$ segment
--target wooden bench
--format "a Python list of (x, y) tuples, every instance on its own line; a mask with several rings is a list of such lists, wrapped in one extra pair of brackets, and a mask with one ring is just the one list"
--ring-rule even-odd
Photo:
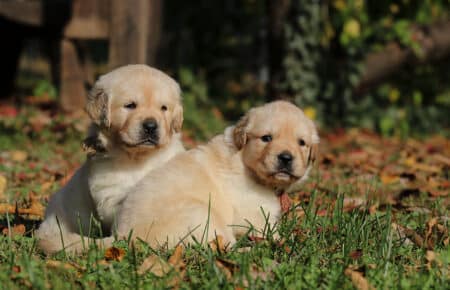
[(108, 69), (131, 63), (150, 63), (154, 61), (155, 53), (159, 38), (161, 6), (161, 0), (0, 0), (0, 32), (4, 35), (3, 44), (4, 48), (0, 59), (4, 67), (0, 69), (0, 77), (5, 85), (0, 93), (4, 95), (10, 93), (24, 37), (37, 36), (42, 39), (48, 45), (53, 80), (60, 92), (60, 107), (66, 111), (75, 111), (80, 109), (84, 106), (86, 90), (86, 84), (92, 84), (94, 78), (92, 66), (84, 40), (108, 40)]

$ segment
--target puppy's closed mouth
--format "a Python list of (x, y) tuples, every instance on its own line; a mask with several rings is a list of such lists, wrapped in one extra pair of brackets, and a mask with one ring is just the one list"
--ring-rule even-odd
[(295, 175), (290, 172), (286, 170), (280, 170), (271, 174), (270, 176), (278, 180), (283, 181), (288, 181), (292, 179), (299, 179), (300, 177)]
[(135, 143), (126, 143), (124, 144), (128, 147), (147, 146), (156, 146), (158, 145), (158, 141), (150, 138), (148, 138)]

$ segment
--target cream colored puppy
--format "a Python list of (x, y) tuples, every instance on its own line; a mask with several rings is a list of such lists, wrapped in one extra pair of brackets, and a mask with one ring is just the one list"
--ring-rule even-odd
[(72, 251), (80, 251), (87, 240), (80, 236), (93, 237), (93, 217), (100, 221), (104, 235), (109, 235), (116, 213), (128, 190), (145, 176), (150, 171), (164, 164), (175, 155), (184, 150), (178, 133), (181, 129), (183, 117), (179, 86), (173, 79), (160, 71), (144, 65), (129, 65), (117, 69), (101, 77), (96, 83), (89, 95), (86, 110), (94, 122), (94, 135), (89, 137), (96, 139), (106, 151), (90, 157), (80, 169), (78, 169), (68, 184), (50, 198), (45, 219), (36, 233), (39, 240), (39, 246), (48, 254), (64, 249)]
[(295, 189), (307, 176), (315, 156), (319, 138), (314, 124), (299, 108), (287, 102), (277, 101), (251, 110), (242, 118), (236, 126), (227, 128), (224, 134), (214, 138), (206, 145), (180, 154), (158, 169), (151, 172), (128, 193), (118, 216), (118, 235), (125, 238), (132, 230), (132, 237), (145, 240), (152, 246), (162, 245), (167, 242), (170, 247), (184, 239), (189, 242), (193, 237), (198, 241), (210, 241), (217, 235), (223, 236), (227, 243), (234, 243), (237, 237), (247, 232), (250, 224), (257, 230), (262, 230), (266, 224), (266, 218), (272, 226), (280, 216), (281, 210), (277, 194)]

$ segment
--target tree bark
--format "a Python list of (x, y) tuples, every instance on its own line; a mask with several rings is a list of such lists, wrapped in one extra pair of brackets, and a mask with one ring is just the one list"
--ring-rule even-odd
[(355, 89), (355, 94), (361, 94), (380, 84), (391, 76), (400, 69), (407, 63), (417, 64), (421, 64), (442, 59), (450, 55), (450, 21), (436, 23), (427, 27), (415, 27), (412, 35), (421, 47), (421, 55), (416, 55), (412, 49), (402, 47), (397, 43), (389, 43), (382, 51), (370, 53), (365, 57), (365, 69), (360, 82)]
[(266, 5), (268, 17), (268, 48), (269, 70), (269, 79), (267, 87), (269, 101), (282, 98), (282, 92), (279, 87), (279, 85), (283, 78), (283, 59), (285, 55), (284, 34), (284, 27), (289, 9), (290, 5), (290, 0), (267, 0)]

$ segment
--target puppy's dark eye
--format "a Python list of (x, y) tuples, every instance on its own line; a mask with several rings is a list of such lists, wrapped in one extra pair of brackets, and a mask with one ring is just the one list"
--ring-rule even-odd
[(131, 109), (135, 109), (137, 106), (138, 105), (134, 102), (128, 102), (130, 103), (126, 103), (124, 106), (124, 108)]
[(272, 141), (272, 136), (270, 135), (263, 135), (261, 138), (262, 141), (267, 143)]
[(161, 110), (163, 111), (167, 111), (168, 107), (167, 109), (167, 106), (163, 105), (162, 107), (161, 105)]
[(299, 143), (300, 146), (305, 146), (306, 144), (304, 140), (303, 139), (299, 139), (298, 143)]

